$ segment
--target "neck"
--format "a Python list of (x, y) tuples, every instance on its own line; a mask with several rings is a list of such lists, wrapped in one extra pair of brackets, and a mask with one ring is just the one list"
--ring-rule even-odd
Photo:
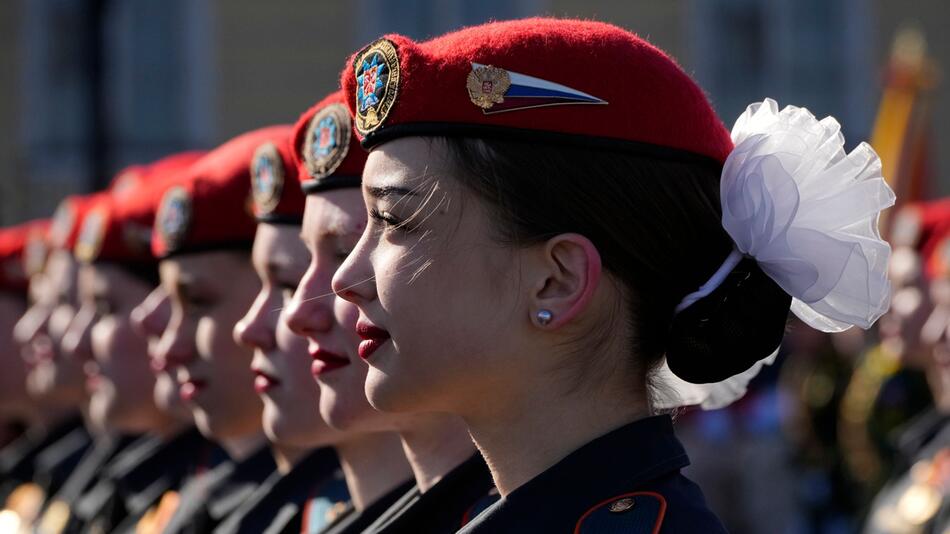
[(298, 462), (312, 450), (311, 448), (299, 447), (278, 443), (272, 443), (271, 447), (272, 451), (278, 471), (283, 474), (289, 473)]
[(600, 389), (579, 387), (569, 394), (563, 394), (563, 387), (539, 379), (531, 383), (526, 380), (517, 398), (494, 404), (495, 409), (464, 415), (472, 436), (490, 468), (499, 494), (505, 496), (543, 472), (572, 452), (593, 440), (617, 428), (648, 415), (647, 401), (634, 399), (628, 391), (617, 393), (618, 388), (604, 387)]
[(950, 414), (950, 368), (945, 367), (936, 362), (929, 361), (925, 371), (925, 376), (932, 395), (935, 408), (941, 413), (946, 414)]
[(260, 448), (266, 440), (265, 436), (261, 431), (247, 435), (237, 437), (221, 439), (219, 443), (233, 461), (238, 462), (245, 460)]
[(425, 414), (413, 419), (413, 423), (400, 430), (403, 449), (411, 467), (419, 490), (424, 493), (451, 471), (472, 456), (476, 451), (464, 420), (456, 415), (444, 414)]
[(335, 446), (346, 481), (354, 508), (361, 511), (411, 477), (412, 473), (404, 455), (398, 435), (390, 432), (360, 434), (356, 438), (339, 443)]

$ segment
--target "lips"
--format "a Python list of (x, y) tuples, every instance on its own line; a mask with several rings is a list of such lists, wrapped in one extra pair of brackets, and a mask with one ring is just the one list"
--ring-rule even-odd
[(324, 349), (311, 347), (310, 354), (314, 361), (311, 366), (311, 371), (314, 376), (318, 376), (346, 366), (351, 363), (349, 359), (341, 355)]
[(264, 394), (273, 388), (280, 385), (280, 380), (273, 376), (268, 374), (261, 370), (255, 369), (253, 371), (255, 375), (254, 386), (255, 392), (259, 394), (259, 395)]
[(359, 345), (358, 350), (359, 356), (365, 360), (370, 358), (372, 354), (390, 338), (389, 332), (361, 319), (356, 326), (357, 335), (363, 340)]
[(94, 362), (86, 362), (83, 367), (84, 374), (86, 375), (85, 386), (87, 391), (91, 393), (95, 391), (100, 387), (102, 380), (98, 365)]
[(195, 400), (202, 391), (207, 387), (207, 383), (203, 380), (197, 379), (190, 379), (181, 383), (179, 389), (179, 394), (182, 400), (188, 402)]

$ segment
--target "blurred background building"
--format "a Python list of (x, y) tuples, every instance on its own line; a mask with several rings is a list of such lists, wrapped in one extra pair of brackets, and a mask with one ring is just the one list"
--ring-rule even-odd
[[(543, 14), (600, 19), (636, 31), (672, 54), (706, 89), (727, 125), (751, 102), (766, 96), (808, 107), (818, 115), (834, 114), (846, 125), (849, 142), (869, 138), (878, 105), (884, 64), (898, 26), (918, 24), (928, 42), (929, 52), (939, 66), (950, 66), (950, 7), (945, 0), (449, 0), (162, 0), (9, 0), (0, 3), (0, 167), (5, 175), (0, 184), (0, 224), (49, 213), (63, 194), (103, 186), (117, 169), (128, 163), (152, 159), (175, 150), (211, 146), (235, 134), (266, 124), (292, 121), (309, 104), (334, 87), (346, 55), (382, 33), (395, 31), (419, 38), (487, 20)], [(950, 144), (950, 85), (942, 84), (932, 102), (934, 167), (942, 172), (950, 168), (950, 155), (938, 148)]]

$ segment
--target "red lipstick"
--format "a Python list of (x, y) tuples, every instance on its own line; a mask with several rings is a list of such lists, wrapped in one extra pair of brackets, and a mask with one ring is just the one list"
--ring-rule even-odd
[(318, 348), (311, 348), (310, 354), (314, 361), (311, 366), (311, 371), (314, 376), (318, 376), (346, 366), (350, 364), (350, 360), (342, 355), (326, 350)]
[(363, 341), (359, 344), (358, 351), (361, 358), (366, 359), (370, 358), (375, 351), (390, 338), (389, 332), (361, 319), (356, 326), (356, 331), (358, 335)]
[(207, 385), (205, 381), (198, 379), (190, 379), (180, 385), (179, 393), (182, 400), (187, 402), (192, 401), (196, 398)]
[(254, 382), (254, 391), (260, 395), (265, 393), (271, 389), (280, 385), (280, 380), (260, 370), (252, 370), (256, 376)]

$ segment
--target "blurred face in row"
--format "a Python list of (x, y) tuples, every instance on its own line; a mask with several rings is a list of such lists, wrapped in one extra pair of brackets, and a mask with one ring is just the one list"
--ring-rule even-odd
[(23, 296), (14, 292), (0, 291), (0, 364), (4, 371), (0, 376), (0, 416), (16, 418), (22, 417), (31, 411), (31, 400), (26, 389), (26, 377), (27, 369), (23, 360), (20, 356), (19, 346), (14, 342), (13, 331), (16, 323), (22, 317), (25, 310), (25, 300)]
[(191, 411), (180, 398), (175, 368), (167, 364), (159, 350), (161, 339), (171, 317), (171, 303), (168, 294), (163, 286), (159, 285), (150, 292), (147, 297), (134, 308), (131, 314), (132, 323), (138, 334), (146, 340), (149, 365), (155, 376), (155, 385), (153, 391), (153, 400), (159, 409), (178, 420), (188, 422), (192, 421)]
[(308, 264), (290, 305), (286, 319), (292, 331), (306, 340), (307, 350), (312, 360), (311, 370), (320, 388), (319, 414), (332, 426), (348, 431), (369, 432), (397, 430), (406, 417), (377, 411), (370, 405), (363, 388), (369, 368), (365, 360), (359, 357), (358, 348), (360, 341), (355, 327), (360, 313), (354, 304), (334, 297), (331, 286), (333, 274), (356, 244), (366, 225), (367, 215), (359, 188), (345, 188), (307, 195), (301, 238), (309, 253)]
[(30, 282), (31, 304), (14, 328), (14, 337), (21, 348), (21, 353), (28, 369), (26, 384), (31, 395), (39, 401), (64, 408), (80, 405), (85, 398), (84, 377), (81, 367), (82, 363), (72, 358), (64, 357), (61, 348), (61, 343), (77, 309), (77, 265), (71, 253), (65, 250), (56, 250), (51, 253), (43, 272), (33, 276)]
[(175, 371), (179, 394), (191, 411), (197, 426), (204, 435), (217, 439), (239, 439), (260, 431), (262, 407), (260, 399), (252, 394), (255, 376), (251, 371), (252, 350), (236, 343), (232, 336), (232, 330), (254, 300), (260, 285), (246, 253), (235, 251), (211, 251), (186, 254), (163, 260), (160, 264), (161, 283), (170, 298), (170, 318), (156, 349), (156, 358)]
[(155, 380), (148, 366), (146, 339), (133, 330), (131, 315), (134, 308), (147, 297), (151, 288), (147, 282), (119, 265), (105, 262), (81, 266), (79, 274), (79, 296), (80, 306), (63, 339), (63, 352), (82, 364), (86, 375), (86, 387), (89, 398), (89, 419), (96, 427), (113, 429), (131, 433), (162, 430), (167, 422), (165, 416), (155, 405), (152, 396)]
[(298, 447), (324, 446), (339, 441), (345, 435), (328, 427), (316, 407), (320, 404), (321, 393), (311, 377), (311, 359), (307, 349), (307, 340), (292, 333), (286, 319), (289, 304), (310, 260), (307, 249), (300, 240), (300, 227), (296, 225), (260, 223), (257, 228), (252, 255), (252, 263), (261, 282), (261, 289), (250, 308), (233, 330), (236, 342), (253, 349), (254, 355), (251, 367), (254, 374), (254, 388), (263, 402), (263, 428), (269, 439), (276, 443)]
[(922, 342), (921, 333), (933, 307), (924, 275), (922, 262), (919, 252), (910, 247), (896, 247), (889, 262), (889, 277), (892, 283), (892, 297), (890, 310), (880, 319), (879, 328), (882, 345), (908, 365), (915, 368), (925, 368), (930, 358), (929, 343)]

